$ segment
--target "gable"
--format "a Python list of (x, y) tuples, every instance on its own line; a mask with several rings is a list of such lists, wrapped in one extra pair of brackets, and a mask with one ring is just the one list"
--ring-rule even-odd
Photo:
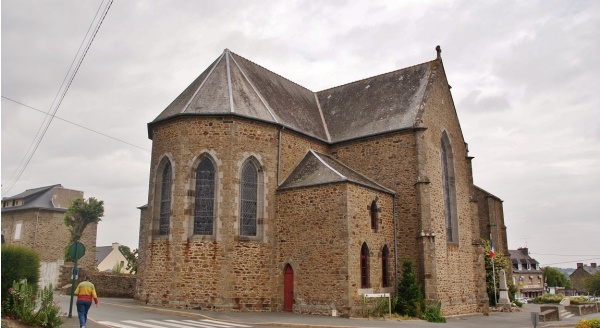
[(331, 183), (350, 182), (387, 193), (394, 194), (394, 192), (378, 184), (357, 172), (351, 169), (332, 158), (326, 155), (315, 152), (311, 150), (306, 155), (287, 178), (283, 181), (278, 190), (282, 190), (307, 187), (327, 184)]

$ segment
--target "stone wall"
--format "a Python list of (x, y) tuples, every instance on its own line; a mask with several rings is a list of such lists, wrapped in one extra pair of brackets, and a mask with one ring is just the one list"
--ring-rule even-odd
[[(55, 262), (64, 260), (64, 250), (69, 245), (70, 234), (63, 222), (63, 218), (65, 211), (58, 211), (30, 209), (2, 212), (2, 230), (7, 244), (19, 245), (31, 248), (37, 251), (40, 255), (41, 262)], [(85, 230), (81, 241), (86, 248), (86, 253), (79, 261), (79, 266), (93, 268), (95, 259), (95, 251), (97, 224), (89, 224)], [(18, 222), (22, 222), (21, 235), (19, 239), (15, 240), (15, 227)]]
[[(164, 123), (153, 128), (153, 150), (147, 216), (141, 223), (140, 252), (144, 257), (138, 272), (142, 277), (137, 298), (148, 303), (176, 307), (264, 311), (273, 309), (272, 299), (273, 295), (271, 279), (274, 275), (273, 225), (277, 168), (279, 130), (272, 125), (235, 118), (186, 118)], [(216, 174), (216, 221), (212, 236), (197, 236), (192, 234), (194, 194), (194, 170), (201, 156), (209, 156), (215, 164)], [(258, 233), (256, 237), (239, 237), (239, 184), (242, 165), (248, 160), (255, 161), (259, 171)], [(159, 236), (157, 226), (160, 193), (155, 186), (160, 184), (161, 164), (168, 159), (173, 168), (170, 223), (168, 236)]]
[[(84, 268), (80, 268), (78, 278), (76, 281), (75, 287), (81, 282), (85, 280), (86, 275), (90, 275), (90, 281), (94, 284), (98, 296), (100, 300), (104, 297), (129, 298), (133, 298), (134, 296), (137, 277), (136, 275), (124, 274), (118, 274), (107, 272), (98, 272)], [(59, 284), (61, 292), (65, 294), (70, 294), (72, 279), (71, 274), (73, 267), (73, 262), (69, 262), (61, 267), (60, 284)]]
[(508, 251), (508, 247), (506, 230), (507, 228), (504, 221), (504, 217), (502, 200), (482, 189), (476, 187), (474, 188), (480, 220), (480, 237), (484, 239), (488, 239), (492, 236), (496, 253), (505, 255), (510, 258), (510, 254)]

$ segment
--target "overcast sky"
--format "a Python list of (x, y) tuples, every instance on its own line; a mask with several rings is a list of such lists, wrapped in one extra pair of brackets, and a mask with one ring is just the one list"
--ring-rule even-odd
[[(146, 126), (227, 48), (238, 54), (313, 91), (317, 91), (432, 60), (436, 57), (435, 46), (439, 46), (466, 142), (473, 160), (474, 183), (503, 200), (510, 249), (528, 246), (533, 257), (544, 265), (575, 268), (575, 262), (600, 262), (600, 55), (600, 1), (257, 1), (114, 1), (56, 115), (36, 152), (18, 181), (8, 190), (46, 115), (3, 98), (8, 98), (45, 112), (55, 109), (52, 104), (98, 9), (106, 6), (100, 0), (43, 1), (3, 0), (1, 4), (1, 155), (2, 197), (15, 195), (29, 189), (58, 183), (105, 201), (105, 215), (98, 227), (97, 246), (105, 246), (115, 242), (138, 248), (139, 206), (147, 204), (151, 142)], [(62, 120), (69, 121), (112, 137), (103, 136)]]

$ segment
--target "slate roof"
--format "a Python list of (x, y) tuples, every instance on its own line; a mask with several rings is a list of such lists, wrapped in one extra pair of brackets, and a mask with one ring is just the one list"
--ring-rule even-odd
[(151, 129), (153, 125), (165, 120), (184, 115), (235, 115), (278, 124), (326, 142), (333, 143), (413, 127), (417, 114), (421, 107), (431, 72), (437, 60), (391, 72), (318, 92), (313, 92), (226, 49), (225, 51), (160, 114), (149, 125), (149, 137), (152, 138)]
[(394, 192), (374, 182), (327, 155), (321, 154), (311, 150), (305, 156), (295, 168), (289, 176), (283, 181), (278, 190), (282, 190), (315, 186), (332, 183), (347, 182), (355, 183), (366, 187), (385, 192), (390, 194), (394, 194)]
[(96, 247), (95, 260), (95, 265), (97, 265), (103, 261), (111, 252), (113, 248), (112, 246), (99, 246), (101, 247)]
[(27, 209), (44, 209), (62, 211), (66, 211), (66, 208), (58, 208), (53, 205), (52, 201), (53, 193), (53, 189), (58, 188), (63, 188), (62, 184), (56, 184), (54, 185), (31, 189), (26, 190), (26, 191), (16, 195), (2, 198), (2, 201), (7, 201), (15, 199), (24, 199), (24, 204), (19, 206), (7, 207), (2, 207), (2, 212), (6, 212)]
[(537, 269), (529, 269), (517, 270), (513, 269), (513, 273), (522, 273), (537, 274), (542, 271), (539, 266), (539, 262), (527, 255), (521, 248), (517, 250), (509, 250), (510, 255), (511, 263), (521, 263), (525, 268), (528, 263), (531, 265), (535, 264)]
[[(597, 274), (595, 273), (600, 272), (600, 267), (596, 266), (597, 267), (587, 266), (589, 265), (584, 265), (580, 268), (582, 269), (591, 275)], [(580, 269), (579, 267), (577, 270)]]

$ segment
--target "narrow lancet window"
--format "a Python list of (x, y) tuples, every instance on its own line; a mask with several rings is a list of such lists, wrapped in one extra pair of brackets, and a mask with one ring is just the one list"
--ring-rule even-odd
[(194, 228), (194, 235), (213, 235), (214, 210), (215, 190), (215, 171), (213, 163), (208, 158), (204, 158), (198, 166), (195, 172), (196, 177), (195, 192)]
[(171, 206), (171, 191), (172, 169), (170, 162), (167, 162), (163, 170), (161, 188), (160, 218), (159, 231), (159, 235), (167, 235), (169, 230), (169, 226)]

